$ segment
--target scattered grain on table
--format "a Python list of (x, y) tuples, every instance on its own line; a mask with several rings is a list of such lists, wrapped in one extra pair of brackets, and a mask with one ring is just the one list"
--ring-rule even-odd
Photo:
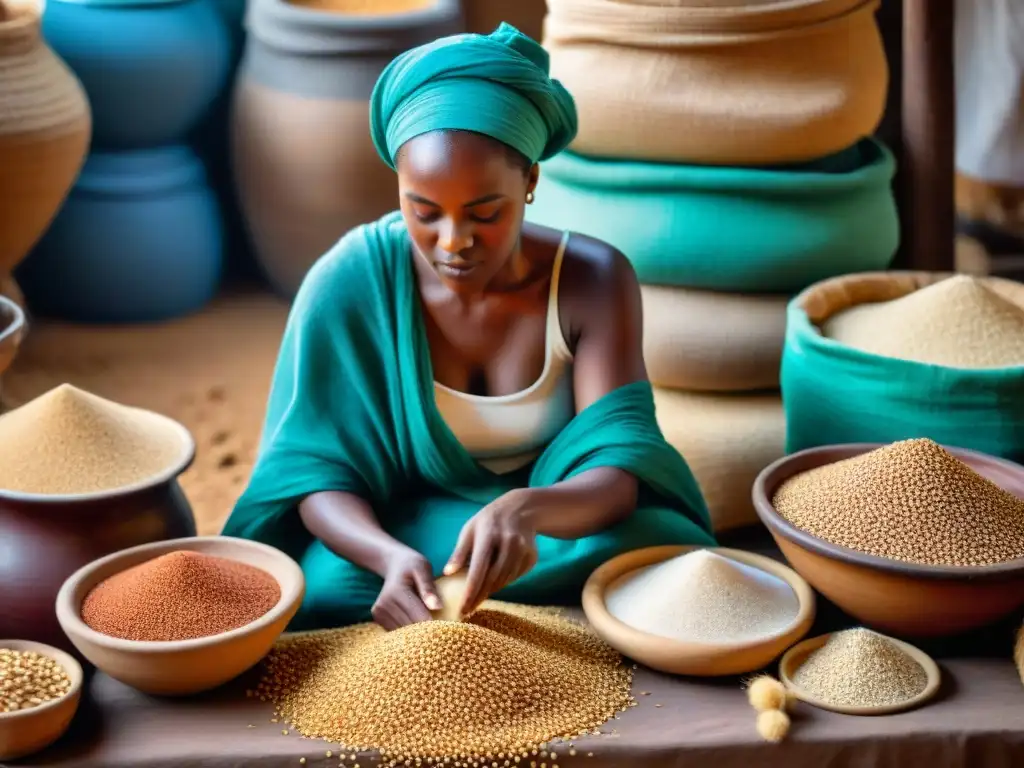
[(894, 300), (859, 305), (836, 314), (822, 325), (824, 335), (841, 343), (876, 355), (956, 368), (971, 369), (998, 368), (1024, 365), (1024, 309), (986, 286), (982, 279), (958, 274)]
[(7, 713), (31, 709), (61, 698), (69, 693), (71, 686), (71, 680), (63, 666), (49, 656), (33, 651), (23, 651), (0, 647), (0, 713)]
[(550, 610), (488, 602), (465, 622), (427, 621), (387, 633), (374, 624), (290, 635), (279, 640), (265, 662), (265, 672), (254, 694), (274, 703), (276, 711), (299, 733), (341, 745), (355, 752), (377, 750), (388, 766), (440, 762), (458, 768), (502, 768), (507, 760), (538, 758), (553, 740), (569, 740), (597, 727), (634, 704), (630, 692), (632, 673), (619, 655), (585, 626)]
[(783, 580), (760, 569), (704, 549), (699, 549), (641, 569), (614, 582), (606, 594), (606, 605), (610, 613), (624, 623), (641, 631), (675, 640), (715, 643), (752, 640), (776, 634), (792, 624), (799, 612), (799, 602), (793, 589)]
[(82, 605), (82, 619), (91, 628), (109, 636), (138, 641), (178, 641), (215, 635), (244, 626), (261, 617), (277, 604), (281, 595), (277, 580), (262, 569), (229, 559), (190, 551), (176, 551), (158, 557), (109, 577), (88, 593)]
[(812, 696), (828, 704), (849, 707), (877, 707), (903, 703), (925, 691), (928, 681), (925, 669), (887, 637), (863, 628), (856, 628), (832, 634), (822, 647), (812, 652), (793, 674), (793, 682)]
[(895, 442), (864, 454), (800, 473), (784, 482), (775, 493), (772, 502), (780, 515), (798, 528), (834, 544), (883, 558), (935, 566), (985, 566), (1024, 557), (1024, 501), (989, 481), (931, 439), (914, 439)]
[(52, 495), (92, 493), (126, 487), (155, 476), (182, 461), (188, 448), (181, 436), (165, 419), (153, 413), (115, 403), (65, 383), (0, 417), (0, 489), (23, 493)]

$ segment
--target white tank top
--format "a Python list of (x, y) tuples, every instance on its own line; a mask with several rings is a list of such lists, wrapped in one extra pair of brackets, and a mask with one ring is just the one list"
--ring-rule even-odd
[(450, 429), (469, 454), (483, 466), (498, 474), (514, 471), (532, 462), (543, 449), (575, 416), (572, 374), (573, 356), (564, 339), (559, 319), (558, 292), (561, 267), (569, 236), (567, 231), (561, 241), (554, 262), (547, 308), (545, 362), (541, 375), (531, 386), (518, 392), (502, 396), (479, 396), (452, 389), (435, 381), (434, 388), (437, 408)]

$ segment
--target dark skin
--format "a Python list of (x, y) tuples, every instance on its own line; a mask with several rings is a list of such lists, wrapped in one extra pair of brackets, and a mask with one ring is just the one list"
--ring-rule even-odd
[[(436, 382), (454, 389), (482, 396), (508, 395), (529, 387), (542, 373), (546, 346), (545, 321), (550, 283), (561, 232), (524, 223), (525, 206), (539, 179), (539, 166), (520, 163), (496, 141), (470, 132), (437, 133), (416, 137), (401, 149), (397, 162), (401, 207), (413, 244), (413, 257)], [(630, 516), (637, 505), (637, 478), (617, 468), (596, 468), (549, 487), (514, 489), (483, 508), (465, 524), (444, 573), (469, 569), (463, 612), (469, 612), (493, 594), (527, 573), (537, 562), (537, 535), (572, 540), (594, 534)], [(642, 320), (639, 284), (630, 262), (609, 244), (574, 234), (565, 253), (559, 287), (559, 317), (563, 335), (574, 355), (573, 378), (577, 413), (620, 386), (648, 378), (642, 356)], [(298, 507), (305, 527), (336, 554), (383, 577), (384, 584), (372, 611), (375, 620), (387, 630), (430, 619), (430, 610), (440, 608), (431, 567), (425, 557), (385, 533), (367, 501), (348, 493), (324, 492), (310, 495)]]

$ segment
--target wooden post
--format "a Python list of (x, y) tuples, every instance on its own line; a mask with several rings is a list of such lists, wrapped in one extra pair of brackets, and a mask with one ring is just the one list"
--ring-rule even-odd
[(954, 268), (955, 229), (954, 180), (955, 166), (954, 0), (903, 0), (902, 139), (902, 167), (900, 171), (899, 200), (904, 223), (903, 250), (906, 267), (913, 270), (950, 271)]

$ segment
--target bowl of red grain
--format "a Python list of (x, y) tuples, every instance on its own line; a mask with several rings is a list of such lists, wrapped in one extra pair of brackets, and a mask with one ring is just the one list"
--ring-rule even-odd
[(152, 695), (181, 696), (205, 692), (229, 682), (261, 662), (296, 613), (305, 594), (305, 581), (300, 566), (288, 555), (269, 545), (232, 537), (208, 536), (176, 539), (132, 547), (95, 560), (72, 574), (63, 584), (56, 599), (57, 618), (66, 635), (82, 656), (99, 670), (136, 689)]

